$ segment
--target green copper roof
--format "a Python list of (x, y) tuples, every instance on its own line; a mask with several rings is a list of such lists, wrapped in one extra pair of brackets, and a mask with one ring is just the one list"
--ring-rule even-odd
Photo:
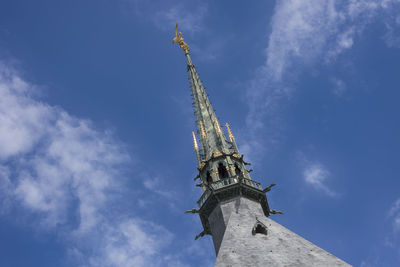
[(230, 150), (224, 134), (219, 123), (214, 110), (210, 102), (194, 65), (188, 52), (185, 53), (187, 61), (187, 68), (192, 92), (193, 102), (195, 112), (198, 131), (202, 145), (202, 155), (203, 159), (218, 150), (227, 152)]

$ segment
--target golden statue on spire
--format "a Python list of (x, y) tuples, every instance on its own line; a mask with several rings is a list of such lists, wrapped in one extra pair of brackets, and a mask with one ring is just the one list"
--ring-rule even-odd
[(190, 51), (188, 44), (185, 42), (184, 41), (183, 37), (181, 32), (178, 33), (178, 24), (176, 24), (175, 33), (176, 36), (175, 37), (172, 41), (173, 45), (174, 43), (178, 43), (180, 47), (185, 53)]

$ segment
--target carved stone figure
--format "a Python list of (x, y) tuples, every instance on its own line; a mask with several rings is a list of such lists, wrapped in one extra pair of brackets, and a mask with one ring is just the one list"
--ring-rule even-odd
[(185, 53), (190, 51), (188, 44), (185, 42), (184, 41), (183, 37), (181, 32), (178, 33), (178, 24), (176, 24), (175, 32), (175, 36), (176, 35), (172, 41), (173, 45), (174, 43), (178, 43), (180, 47)]

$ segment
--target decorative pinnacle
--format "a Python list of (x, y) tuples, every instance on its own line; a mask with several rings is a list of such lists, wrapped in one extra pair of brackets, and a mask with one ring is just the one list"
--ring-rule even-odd
[(201, 163), (201, 159), (200, 154), (198, 148), (198, 146), (195, 134), (196, 133), (192, 132), (193, 142), (194, 147), (196, 154), (196, 158), (199, 165), (199, 167)]
[(195, 151), (197, 152), (198, 150), (198, 146), (197, 141), (195, 135), (195, 134), (196, 133), (192, 132), (193, 139), (193, 143)]
[(200, 130), (202, 138), (205, 140), (207, 137), (205, 130), (203, 121), (200, 121)]
[(222, 130), (221, 130), (219, 122), (216, 120), (215, 123), (217, 130), (219, 134), (222, 134)]
[(226, 123), (227, 130), (228, 132), (229, 138), (233, 146), (234, 149), (238, 154), (239, 152), (238, 148), (236, 144), (234, 135), (233, 135), (228, 123)]
[(178, 34), (178, 24), (176, 24), (175, 32), (175, 36), (173, 40), (172, 41), (173, 45), (174, 43), (178, 43), (181, 49), (186, 53), (188, 53), (190, 50), (188, 45), (184, 40), (180, 31)]
[(232, 142), (236, 140), (235, 139), (234, 135), (233, 135), (228, 123), (226, 123), (226, 125), (230, 141)]

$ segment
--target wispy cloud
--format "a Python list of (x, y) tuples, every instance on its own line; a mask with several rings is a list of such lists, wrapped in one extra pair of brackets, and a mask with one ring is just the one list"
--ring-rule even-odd
[(333, 197), (337, 196), (337, 193), (336, 193), (329, 188), (326, 184), (326, 182), (329, 176), (330, 176), (330, 172), (326, 169), (326, 167), (319, 163), (311, 163), (305, 167), (303, 171), (303, 176), (305, 183), (311, 186), (316, 190), (321, 192), (327, 195), (328, 196)]
[(339, 97), (343, 96), (347, 89), (347, 87), (345, 83), (342, 79), (334, 78), (332, 78), (331, 81), (333, 85), (333, 91), (332, 89), (333, 94)]
[(396, 232), (399, 232), (400, 230), (400, 198), (396, 200), (391, 207), (388, 213), (389, 218), (391, 218), (393, 226), (393, 230)]
[(328, 186), (328, 182), (332, 177), (331, 173), (327, 167), (323, 164), (317, 160), (312, 160), (302, 152), (297, 152), (297, 160), (300, 167), (302, 171), (302, 177), (305, 184), (310, 187), (314, 190), (323, 194), (330, 197), (337, 197), (340, 195)]
[(378, 20), (384, 21), (386, 16), (392, 16), (398, 12), (394, 11), (399, 8), (398, 4), (399, 0), (388, 0), (384, 1), (376, 0), (366, 0), (338, 1), (330, 0), (326, 1), (310, 0), (305, 1), (278, 1), (276, 5), (275, 12), (272, 19), (272, 29), (267, 50), (267, 60), (266, 64), (274, 79), (279, 81), (287, 70), (299, 61), (302, 64), (313, 64), (317, 61), (321, 60), (328, 61), (337, 56), (344, 51), (351, 48), (355, 41), (356, 34), (360, 35), (368, 24)]
[(396, 17), (391, 20), (390, 20), (387, 22), (385, 24), (387, 31), (385, 35), (384, 34), (384, 39), (386, 43), (389, 47), (400, 48), (400, 15), (397, 15)]
[(166, 189), (167, 185), (165, 185), (164, 181), (158, 177), (150, 177), (150, 176), (146, 174), (147, 175), (143, 175), (144, 180), (143, 183), (144, 187), (150, 191), (168, 200), (172, 200), (176, 198), (177, 194), (176, 192), (175, 192), (171, 189)]
[(178, 4), (164, 11), (159, 11), (155, 14), (153, 19), (156, 26), (161, 29), (167, 31), (172, 31), (177, 23), (179, 24), (179, 30), (186, 33), (193, 34), (203, 30), (204, 25), (203, 20), (207, 12), (207, 6), (203, 3), (199, 2), (199, 3), (195, 5), (195, 9), (189, 8), (182, 4)]
[[(78, 265), (91, 266), (164, 266), (170, 260), (177, 261), (176, 257), (163, 251), (172, 240), (173, 235), (163, 227), (153, 222), (140, 219), (132, 211), (124, 210), (123, 202), (118, 199), (125, 189), (126, 168), (133, 160), (122, 144), (109, 132), (96, 129), (90, 121), (72, 116), (61, 108), (51, 106), (32, 97), (32, 91), (39, 89), (22, 79), (20, 73), (0, 63), (0, 199), (3, 215), (7, 216), (7, 209), (23, 209), (31, 224), (42, 230), (57, 233), (64, 242), (69, 254), (74, 257)], [(35, 215), (32, 223), (30, 215)], [(117, 204), (120, 209), (113, 209)]]
[[(400, 7), (400, 0), (362, 0), (341, 1), (329, 0), (325, 1), (313, 0), (298, 1), (294, 0), (285, 1), (278, 0), (270, 23), (271, 29), (266, 50), (266, 62), (256, 70), (253, 78), (249, 83), (247, 90), (247, 100), (249, 108), (246, 120), (246, 135), (250, 141), (242, 145), (246, 151), (250, 151), (254, 154), (265, 154), (265, 150), (273, 149), (273, 145), (279, 143), (281, 136), (282, 124), (280, 112), (285, 105), (285, 100), (291, 98), (296, 87), (296, 81), (301, 72), (318, 64), (333, 64), (340, 55), (352, 48), (357, 41), (357, 37), (361, 36), (367, 26), (376, 21), (386, 23), (388, 32), (385, 36), (386, 43), (396, 46), (397, 42), (396, 35), (391, 33), (391, 28), (397, 26), (397, 18)], [(338, 77), (335, 81), (339, 81), (334, 92), (339, 95), (345, 91), (345, 82)]]
[[(399, 256), (400, 248), (400, 235), (399, 237), (400, 229), (400, 198), (399, 198), (391, 204), (387, 212), (386, 221), (389, 224), (384, 234), (384, 245), (388, 248), (396, 250), (397, 254), (397, 256)], [(378, 266), (378, 264), (375, 265)]]
[(163, 249), (171, 242), (173, 237), (171, 233), (164, 228), (151, 222), (137, 219), (129, 219), (112, 224), (103, 225), (104, 229), (103, 236), (100, 241), (100, 245), (94, 257), (90, 258), (90, 266), (163, 266), (169, 262), (166, 260), (168, 253), (162, 254)]
[(335, 32), (335, 24), (340, 17), (335, 8), (335, 1), (331, 0), (327, 1), (322, 1), (310, 0), (308, 1), (278, 1), (275, 8), (275, 12), (272, 18), (272, 29), (267, 50), (267, 59), (266, 66), (271, 73), (271, 77), (276, 80), (280, 80), (285, 70), (291, 66), (293, 60), (298, 59), (304, 62), (309, 62), (320, 56), (322, 49), (327, 43), (328, 37)]

